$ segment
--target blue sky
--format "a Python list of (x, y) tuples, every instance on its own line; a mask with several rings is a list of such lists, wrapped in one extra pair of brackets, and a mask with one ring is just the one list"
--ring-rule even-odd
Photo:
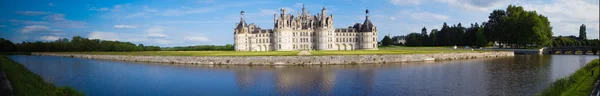
[(9, 39), (14, 42), (31, 41), (51, 41), (60, 38), (70, 38), (74, 36), (79, 36), (97, 39), (126, 41), (148, 45), (167, 46), (212, 45), (233, 44), (233, 28), (240, 19), (239, 11), (246, 11), (245, 19), (249, 23), (255, 23), (264, 29), (273, 27), (273, 14), (279, 13), (279, 9), (285, 8), (295, 15), (304, 6), (314, 15), (324, 7), (328, 10), (327, 14), (333, 14), (335, 27), (340, 28), (349, 26), (356, 22), (363, 22), (365, 16), (364, 9), (370, 9), (370, 18), (379, 31), (380, 39), (387, 34), (394, 35), (403, 35), (413, 32), (419, 32), (422, 27), (427, 27), (427, 29), (440, 28), (444, 21), (450, 24), (461, 23), (466, 26), (471, 23), (480, 23), (486, 21), (490, 12), (495, 9), (504, 9), (510, 4), (523, 6), (527, 10), (535, 10), (539, 13), (549, 17), (555, 35), (578, 35), (579, 26), (583, 23), (587, 25), (588, 38), (598, 38), (599, 26), (599, 5), (598, 0), (312, 0), (308, 1), (282, 0), (162, 0), (99, 0), (95, 1), (87, 0), (13, 0), (0, 3), (0, 37)]

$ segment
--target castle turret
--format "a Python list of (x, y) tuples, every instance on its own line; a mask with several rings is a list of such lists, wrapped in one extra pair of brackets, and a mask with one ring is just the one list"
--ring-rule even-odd
[(304, 6), (304, 3), (302, 6), (302, 15), (306, 15), (306, 10)]
[(366, 15), (365, 20), (361, 28), (361, 32), (372, 32), (373, 25), (369, 19), (369, 11), (368, 9), (364, 12), (366, 12)]
[(246, 12), (242, 11), (240, 13), (240, 22), (238, 23), (236, 29), (238, 34), (239, 33), (245, 33), (246, 30), (243, 30), (247, 25), (245, 21), (243, 16), (245, 13)]

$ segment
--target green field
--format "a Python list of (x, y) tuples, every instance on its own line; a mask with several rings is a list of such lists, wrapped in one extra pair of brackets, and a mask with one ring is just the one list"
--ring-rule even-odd
[[(128, 55), (149, 56), (295, 56), (301, 51), (277, 51), (259, 52), (237, 51), (139, 51), (137, 52), (49, 52), (52, 53), (77, 54), (85, 54), (108, 55)], [(469, 49), (468, 50), (462, 49), (452, 49), (449, 47), (406, 47), (395, 46), (391, 47), (380, 47), (379, 50), (350, 50), (340, 51), (336, 50), (326, 51), (309, 51), (313, 55), (355, 55), (378, 54), (422, 54), (441, 53), (445, 53), (468, 52), (482, 52), (480, 51), (473, 51)]]
[(12, 86), (14, 95), (17, 96), (82, 96), (84, 93), (76, 91), (74, 88), (68, 87), (57, 87), (54, 85), (46, 82), (38, 75), (30, 71), (22, 65), (15, 62), (11, 60), (4, 55), (0, 55), (0, 69), (5, 72), (6, 75)]
[(50, 53), (55, 53), (76, 54), (86, 54), (107, 55), (132, 55), (151, 56), (291, 56), (298, 55), (296, 54), (300, 51), (276, 51), (260, 52), (256, 52), (236, 51), (141, 51), (137, 52), (52, 52)]
[(481, 51), (475, 50), (475, 51), (468, 49), (453, 49), (449, 47), (408, 47), (396, 46), (392, 46), (390, 47), (379, 47), (379, 50), (352, 50), (340, 51), (336, 50), (328, 51), (312, 51), (311, 53), (314, 55), (357, 55), (378, 54), (424, 54), (443, 53), (450, 53), (471, 52), (483, 52)]
[[(595, 59), (578, 70), (574, 73), (567, 77), (559, 79), (554, 82), (547, 88), (538, 94), (538, 96), (586, 96), (590, 94), (593, 89), (596, 78), (598, 78), (600, 70), (600, 59)], [(593, 70), (594, 74), (591, 74)]]

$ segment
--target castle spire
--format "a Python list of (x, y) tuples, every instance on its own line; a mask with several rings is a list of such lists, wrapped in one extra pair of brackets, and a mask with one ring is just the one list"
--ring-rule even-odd
[(368, 19), (369, 14), (369, 10), (367, 8), (365, 12), (366, 12), (366, 19)]
[(244, 21), (244, 17), (242, 16), (246, 13), (243, 11), (241, 11), (240, 14), (241, 21)]
[(304, 3), (302, 6), (302, 15), (305, 15), (306, 11), (305, 6), (304, 8)]

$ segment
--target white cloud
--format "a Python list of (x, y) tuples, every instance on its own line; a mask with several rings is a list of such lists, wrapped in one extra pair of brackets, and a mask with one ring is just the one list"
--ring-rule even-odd
[(129, 25), (114, 25), (113, 28), (137, 28), (137, 26)]
[(57, 40), (61, 37), (53, 36), (41, 36), (40, 38), (41, 40), (52, 41)]
[(305, 5), (302, 3), (296, 3), (295, 2), (294, 7), (299, 8), (301, 8)]
[(43, 25), (48, 24), (48, 22), (40, 21), (34, 21), (24, 20), (26, 21), (20, 20), (13, 19), (9, 20), (9, 21), (16, 24), (34, 25)]
[(513, 0), (436, 0), (437, 2), (446, 3), (450, 6), (468, 10), (474, 10), (483, 12), (487, 12), (491, 11), (496, 8), (504, 7), (512, 1), (515, 1)]
[[(407, 10), (402, 10), (396, 15), (400, 17), (409, 16), (407, 17), (413, 20), (422, 21), (444, 21), (448, 20), (449, 16), (445, 15), (439, 14), (423, 11), (417, 11)], [(397, 17), (393, 17), (394, 19)]]
[(53, 15), (44, 16), (43, 18), (44, 20), (57, 21), (66, 20), (65, 17), (65, 15), (63, 14), (51, 14)]
[(184, 37), (184, 40), (191, 41), (196, 41), (205, 42), (210, 41), (207, 37), (203, 36), (197, 36), (195, 37)]
[(151, 8), (147, 6), (143, 6), (145, 12), (151, 12), (152, 13), (157, 12), (157, 9)]
[(390, 3), (397, 5), (417, 5), (421, 4), (422, 0), (389, 0)]
[(8, 27), (6, 25), (0, 25), (0, 28)]
[(190, 9), (169, 9), (162, 13), (162, 15), (167, 16), (179, 16), (191, 14), (195, 14), (211, 12), (215, 10), (217, 10), (217, 8), (209, 7), (205, 7), (207, 8)]
[(153, 27), (151, 28), (150, 28), (146, 31), (149, 33), (160, 33), (164, 31), (161, 27)]
[(296, 12), (297, 11), (292, 8), (288, 7), (282, 7), (279, 9), (285, 9), (286, 10), (286, 14), (289, 14), (287, 13), (291, 14), (295, 14)]
[(542, 4), (530, 3), (522, 5), (526, 10), (535, 10), (540, 14), (547, 16), (551, 23), (553, 30), (554, 35), (573, 35), (577, 36), (579, 31), (579, 26), (584, 23), (588, 29), (586, 30), (588, 38), (598, 38), (598, 33), (600, 29), (599, 26), (600, 18), (600, 12), (599, 5), (588, 2), (581, 0), (558, 0), (550, 3)]
[(60, 28), (85, 28), (87, 23), (86, 22), (76, 21), (68, 20), (65, 20), (61, 21), (55, 21), (51, 23), (52, 26)]
[(50, 29), (49, 27), (40, 25), (32, 25), (30, 26), (25, 26), (22, 30), (21, 28), (21, 33), (29, 33), (39, 31), (45, 31)]
[(392, 16), (391, 18), (390, 16), (390, 20), (396, 20), (396, 18)]
[(155, 42), (159, 44), (170, 44), (174, 42), (172, 40), (162, 39), (154, 39), (154, 43)]
[(260, 14), (261, 16), (265, 16), (266, 15), (267, 16), (277, 14), (278, 12), (274, 10), (262, 9), (258, 9), (260, 10)]
[(148, 13), (143, 12), (139, 12), (137, 13), (136, 13), (125, 16), (125, 18), (130, 18), (144, 16), (148, 14)]
[(215, 3), (215, 0), (197, 0), (198, 3), (204, 3), (208, 4)]
[(30, 16), (34, 16), (41, 15), (50, 14), (50, 12), (46, 12), (36, 11), (17, 11), (17, 14), (20, 14)]
[(54, 6), (54, 3), (48, 3), (48, 6)]
[(151, 33), (147, 35), (147, 37), (152, 38), (166, 38), (167, 36), (167, 35), (160, 33)]
[(98, 31), (94, 31), (90, 33), (89, 32), (88, 38), (93, 39), (109, 40), (115, 41), (119, 40), (118, 36), (119, 35), (113, 32), (106, 32)]
[(93, 8), (89, 8), (88, 10), (95, 11), (107, 11), (110, 9), (105, 7), (101, 8), (91, 7)]
[(148, 38), (165, 38), (168, 36), (162, 33), (164, 31), (162, 27), (152, 27), (151, 29), (150, 27), (147, 31), (148, 34), (147, 35)]
[(55, 27), (64, 28), (84, 28), (86, 24), (85, 22), (77, 21), (70, 20), (66, 19), (64, 14), (62, 14), (56, 13), (51, 15), (45, 16), (43, 18), (44, 20), (49, 21), (50, 21), (50, 24), (48, 24)]

